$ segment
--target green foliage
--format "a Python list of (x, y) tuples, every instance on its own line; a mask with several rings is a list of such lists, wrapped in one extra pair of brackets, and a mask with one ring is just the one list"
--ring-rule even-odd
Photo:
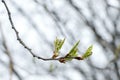
[(77, 48), (80, 41), (80, 39), (72, 48), (69, 52), (65, 57), (65, 60), (70, 60), (75, 59), (73, 58), (78, 56), (77, 51), (78, 53), (78, 48)]
[[(67, 54), (63, 57), (58, 58), (58, 60), (62, 63), (66, 63), (64, 62), (71, 61), (73, 59), (82, 60), (88, 58), (92, 53), (92, 51), (93, 45), (90, 46), (83, 55), (82, 57), (78, 55), (78, 46), (80, 42), (80, 39), (79, 42), (78, 40), (70, 50), (68, 53), (69, 54)], [(59, 56), (59, 52), (63, 45), (65, 41), (65, 37), (64, 39), (60, 39), (56, 38), (54, 42), (54, 53), (52, 57), (52, 59), (57, 59), (55, 58)]]
[(59, 52), (59, 51), (63, 45), (65, 41), (65, 37), (63, 40), (61, 39), (56, 38), (55, 42), (54, 40), (55, 52)]
[(92, 56), (92, 51), (93, 45), (91, 45), (86, 51), (83, 55), (82, 58), (83, 59), (88, 58), (91, 54)]
[(53, 57), (51, 58), (56, 58), (59, 54), (59, 52), (63, 45), (65, 41), (65, 37), (62, 41), (62, 39), (55, 38), (57, 39), (54, 41), (54, 48), (55, 48)]

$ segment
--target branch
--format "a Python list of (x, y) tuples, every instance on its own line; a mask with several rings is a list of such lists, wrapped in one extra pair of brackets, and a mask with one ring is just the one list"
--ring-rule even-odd
[(4, 5), (7, 11), (8, 17), (13, 30), (14, 30), (15, 33), (18, 41), (25, 49), (27, 49), (32, 56), (42, 60), (46, 60), (44, 61), (49, 60), (59, 60), (59, 58), (57, 59), (51, 59), (53, 58), (46, 59), (35, 55), (32, 51), (33, 50), (29, 48), (21, 39), (19, 35), (19, 33), (15, 27), (13, 21), (12, 20), (11, 13), (5, 1), (6, 0), (2, 0), (2, 2)]
[(34, 22), (30, 15), (25, 12), (16, 2), (13, 1), (15, 0), (10, 0), (11, 3), (16, 10), (21, 13), (22, 16), (25, 16), (25, 18), (31, 26), (38, 34), (40, 38), (40, 40), (42, 35), (42, 39), (48, 46), (53, 47), (52, 45), (47, 39), (45, 35), (46, 34), (44, 34), (39, 30), (37, 26)]
[[(32, 56), (45, 61), (49, 61), (49, 60), (57, 60), (57, 61), (60, 61), (61, 63), (65, 63), (66, 62), (66, 59), (77, 59), (77, 60), (83, 60), (83, 58), (79, 56), (72, 56), (70, 55), (70, 56), (68, 56), (67, 55), (63, 57), (53, 58), (51, 57), (51, 58), (43, 58), (43, 57), (41, 57), (34, 54), (34, 52), (32, 52), (32, 49), (30, 48), (23, 42), (20, 37), (20, 39), (19, 33), (15, 27), (13, 22), (13, 24), (12, 17), (11, 17), (11, 14), (9, 9), (6, 3), (5, 0), (2, 0), (2, 2), (4, 5), (6, 9), (8, 14), (9, 20), (12, 27), (12, 28), (14, 31), (16, 35), (18, 41), (23, 47), (29, 51), (30, 54), (32, 55)], [(76, 48), (77, 46), (75, 46), (75, 50), (74, 49), (72, 49), (72, 52), (67, 54), (73, 54), (76, 53), (78, 51), (77, 48)], [(61, 40), (60, 40), (60, 43), (61, 43)], [(87, 58), (89, 55), (87, 55)], [(57, 44), (59, 46), (59, 44)], [(59, 41), (59, 40), (58, 40)], [(78, 42), (79, 43), (79, 42)], [(77, 44), (78, 45), (78, 44)], [(59, 47), (58, 48), (59, 48)], [(73, 47), (74, 48), (74, 47)], [(91, 52), (90, 52), (91, 53)]]

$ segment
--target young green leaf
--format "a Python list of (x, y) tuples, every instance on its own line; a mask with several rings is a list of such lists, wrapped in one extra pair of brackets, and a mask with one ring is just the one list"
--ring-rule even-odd
[(54, 42), (55, 52), (59, 52), (59, 51), (62, 47), (65, 41), (65, 37), (63, 40), (56, 38), (56, 40)]
[(53, 54), (52, 58), (56, 58), (59, 54), (59, 51), (62, 47), (65, 41), (65, 37), (62, 41), (62, 39), (55, 38), (57, 39), (54, 41), (54, 46), (55, 50), (54, 51), (54, 56)]
[(69, 52), (69, 54), (73, 54), (72, 53), (77, 47), (80, 41), (80, 39), (72, 48)]
[(61, 49), (65, 41), (65, 37), (63, 40), (60, 40), (59, 45), (59, 49)]
[(83, 59), (88, 58), (91, 54), (92, 56), (92, 51), (93, 45), (91, 45), (86, 51), (83, 55), (82, 57)]
[(78, 53), (78, 48), (77, 47), (80, 41), (78, 41), (72, 48), (69, 52), (65, 57), (65, 60), (69, 61), (70, 60), (75, 59), (73, 58), (78, 56), (77, 51)]

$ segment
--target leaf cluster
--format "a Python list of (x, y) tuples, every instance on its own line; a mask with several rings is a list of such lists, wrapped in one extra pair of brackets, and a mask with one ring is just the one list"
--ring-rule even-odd
[[(78, 53), (78, 46), (80, 42), (80, 40), (76, 42), (70, 50), (64, 57), (58, 58), (59, 60), (59, 62), (64, 63), (68, 61), (71, 61), (73, 59), (82, 60), (87, 58), (92, 55), (92, 51), (93, 45), (89, 46), (88, 48), (82, 56), (79, 56)], [(59, 56), (60, 52), (60, 50), (62, 47), (65, 41), (65, 37), (64, 39), (60, 39), (56, 38), (54, 42), (54, 52), (52, 53), (54, 53), (52, 57), (54, 59), (55, 59)]]

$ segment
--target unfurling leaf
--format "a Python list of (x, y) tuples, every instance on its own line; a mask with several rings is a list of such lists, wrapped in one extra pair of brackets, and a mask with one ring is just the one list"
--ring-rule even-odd
[(72, 48), (69, 52), (69, 54), (72, 54), (73, 52), (77, 47), (80, 41), (80, 39)]
[(52, 53), (54, 53), (52, 57), (52, 59), (59, 60), (59, 62), (64, 63), (68, 61), (70, 61), (74, 59), (78, 60), (82, 60), (89, 57), (92, 53), (92, 51), (93, 45), (90, 46), (82, 56), (81, 56), (77, 54), (78, 50), (78, 46), (80, 42), (80, 40), (76, 42), (69, 52), (67, 53), (69, 54), (67, 54), (63, 57), (56, 58), (58, 57), (60, 53), (60, 49), (61, 49), (65, 41), (65, 37), (64, 39), (60, 39), (56, 38), (54, 42), (54, 52)]
[(82, 57), (83, 59), (88, 58), (91, 54), (92, 56), (92, 51), (93, 45), (91, 45), (86, 51), (83, 55)]
[(54, 46), (55, 50), (54, 51), (54, 55), (51, 57), (55, 59), (59, 54), (59, 51), (62, 47), (65, 41), (65, 37), (62, 41), (62, 39), (55, 38), (57, 39), (54, 41)]
[(59, 51), (63, 45), (65, 41), (65, 37), (62, 41), (62, 39), (55, 38), (57, 39), (54, 41), (55, 52), (59, 52)]
[(77, 48), (80, 41), (78, 41), (72, 48), (66, 56), (65, 55), (65, 60), (68, 61), (73, 59), (78, 56), (77, 51), (78, 53), (78, 48)]

